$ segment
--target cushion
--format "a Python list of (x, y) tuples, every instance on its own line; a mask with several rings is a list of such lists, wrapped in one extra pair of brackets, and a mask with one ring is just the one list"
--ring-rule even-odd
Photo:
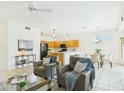
[(75, 64), (74, 71), (77, 73), (79, 73), (85, 70), (87, 66), (87, 63), (80, 63), (80, 61), (77, 61), (76, 66)]
[(43, 64), (49, 64), (50, 62), (50, 58), (43, 58)]
[(79, 57), (71, 56), (70, 57), (70, 69), (73, 70), (74, 70), (75, 65), (80, 58)]

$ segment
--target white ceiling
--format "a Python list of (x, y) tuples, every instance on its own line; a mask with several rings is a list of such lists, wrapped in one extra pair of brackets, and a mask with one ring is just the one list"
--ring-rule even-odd
[[(105, 1), (103, 2), (93, 1), (95, 2), (87, 1), (89, 2), (83, 1), (73, 2), (65, 1), (59, 2), (55, 1), (49, 2), (51, 1), (44, 2), (46, 1), (40, 1), (36, 2), (36, 6), (37, 8), (48, 9), (52, 9), (52, 12), (49, 13), (47, 12), (36, 13), (32, 15), (32, 13), (28, 10), (28, 6), (33, 2), (19, 2), (15, 1), (17, 2), (0, 2), (0, 18), (3, 19), (18, 21), (21, 21), (39, 28), (44, 27), (45, 29), (44, 31), (48, 32), (52, 30), (54, 28), (60, 33), (65, 33), (67, 32), (75, 34), (89, 31), (96, 31), (96, 26), (98, 25), (100, 31), (107, 30), (117, 29), (120, 23), (120, 17), (124, 15), (124, 3), (123, 1), (119, 2), (115, 1), (115, 2), (110, 1), (110, 2)], [(85, 30), (83, 27), (84, 25), (86, 28)]]

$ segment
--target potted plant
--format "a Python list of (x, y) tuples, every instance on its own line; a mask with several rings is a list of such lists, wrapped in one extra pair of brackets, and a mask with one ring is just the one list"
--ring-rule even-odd
[(24, 87), (28, 84), (27, 83), (26, 81), (23, 81), (18, 84), (19, 90), (24, 89), (22, 88), (26, 88)]
[(98, 48), (94, 50), (97, 52), (95, 53), (99, 54), (102, 50)]

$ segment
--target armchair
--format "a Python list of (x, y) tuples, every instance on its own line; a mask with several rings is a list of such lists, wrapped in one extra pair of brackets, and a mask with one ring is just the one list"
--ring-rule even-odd
[[(65, 79), (66, 75), (65, 72), (70, 72), (74, 70), (74, 67), (77, 61), (80, 60), (81, 57), (77, 57), (71, 56), (70, 59), (70, 64), (64, 66), (60, 68), (57, 68), (57, 82), (59, 87), (63, 87), (66, 88), (66, 84)], [(73, 89), (73, 91), (80, 91), (85, 90), (85, 91), (89, 90), (90, 84), (90, 77), (91, 71), (89, 70), (87, 71), (81, 72), (78, 79), (77, 80)]]
[(56, 56), (48, 56), (46, 57), (50, 57), (50, 63), (48, 64), (43, 64), (43, 60), (37, 61), (39, 62), (34, 62), (34, 74), (44, 78), (46, 79), (51, 78), (56, 74), (56, 64), (57, 60), (56, 62)]

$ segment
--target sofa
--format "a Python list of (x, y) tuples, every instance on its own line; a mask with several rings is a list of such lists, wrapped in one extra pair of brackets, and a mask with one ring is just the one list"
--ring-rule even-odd
[(47, 58), (50, 57), (50, 63), (48, 64), (43, 64), (43, 60), (37, 61), (39, 62), (34, 62), (34, 74), (41, 77), (46, 79), (53, 78), (56, 74), (56, 66), (57, 60), (56, 62), (57, 58), (56, 56), (47, 56)]
[[(67, 65), (63, 66), (59, 68), (58, 66), (57, 71), (57, 82), (59, 87), (63, 87), (66, 88), (66, 84), (65, 80), (66, 74), (64, 73), (71, 71), (73, 71), (76, 63), (78, 60), (82, 60), (83, 62), (84, 58), (72, 56), (70, 56), (70, 63)], [(86, 71), (82, 72), (81, 72), (78, 79), (77, 80), (73, 89), (73, 91), (85, 91), (89, 90), (90, 84), (90, 80), (91, 76), (90, 78), (91, 72), (91, 70)]]

